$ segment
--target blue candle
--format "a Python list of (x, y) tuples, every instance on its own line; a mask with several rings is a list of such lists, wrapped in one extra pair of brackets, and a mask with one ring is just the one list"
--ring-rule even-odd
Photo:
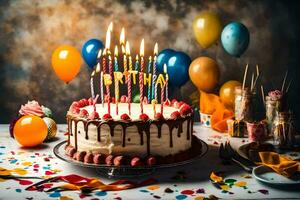
[(114, 65), (115, 71), (118, 71), (118, 58), (117, 60), (118, 56), (118, 48), (119, 47), (115, 46), (114, 55)]
[(135, 71), (138, 71), (139, 65), (139, 58), (137, 54), (136, 56), (135, 69)]
[[(151, 85), (153, 84), (149, 83), (148, 86), (148, 95), (147, 99), (148, 97), (148, 102), (151, 102)], [(152, 62), (152, 58), (150, 55), (149, 59), (148, 68), (148, 74), (152, 73), (151, 72)]]

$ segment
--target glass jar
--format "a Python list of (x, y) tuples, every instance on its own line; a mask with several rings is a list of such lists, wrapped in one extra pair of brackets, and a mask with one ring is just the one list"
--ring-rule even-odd
[(268, 133), (272, 133), (271, 132), (273, 129), (273, 122), (277, 114), (278, 109), (277, 108), (278, 104), (278, 100), (275, 99), (275, 100), (269, 96), (266, 96), (265, 104), (266, 112), (266, 119), (268, 126)]
[(239, 121), (243, 120), (246, 121), (253, 121), (253, 105), (252, 107), (253, 101), (253, 95), (248, 88), (245, 88), (244, 90), (239, 86), (235, 88), (235, 106), (234, 110), (235, 115), (235, 119)]
[(295, 142), (294, 124), (291, 112), (278, 112), (278, 114), (275, 118), (273, 122), (273, 131), (272, 131), (274, 135), (274, 146), (278, 148), (282, 148), (284, 149), (288, 148), (292, 148)]

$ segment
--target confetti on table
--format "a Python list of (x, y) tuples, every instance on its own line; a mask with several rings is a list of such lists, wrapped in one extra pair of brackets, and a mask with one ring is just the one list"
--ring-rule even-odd
[(160, 188), (160, 186), (158, 185), (154, 185), (152, 186), (148, 186), (147, 189), (152, 190), (156, 190)]

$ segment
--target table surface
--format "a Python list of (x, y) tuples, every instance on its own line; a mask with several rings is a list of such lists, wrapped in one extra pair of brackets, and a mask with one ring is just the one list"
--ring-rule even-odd
[[(235, 148), (248, 142), (247, 139), (237, 138), (231, 138), (226, 134), (218, 133), (208, 128), (202, 127), (196, 123), (194, 127), (195, 135), (205, 141), (209, 147), (208, 153), (198, 161), (184, 166), (158, 170), (153, 174), (147, 177), (138, 178), (135, 180), (142, 180), (150, 177), (158, 180), (155, 185), (122, 191), (113, 191), (105, 192), (97, 191), (93, 192), (91, 196), (82, 196), (79, 191), (51, 192), (53, 193), (25, 191), (26, 186), (15, 180), (0, 181), (0, 199), (79, 199), (79, 197), (86, 199), (171, 199), (179, 200), (184, 199), (194, 199), (198, 200), (213, 195), (219, 198), (228, 199), (300, 199), (300, 190), (296, 188), (275, 188), (261, 183), (234, 164), (228, 165), (223, 165), (218, 156), (218, 147), (220, 143), (229, 140)], [(28, 175), (36, 176), (76, 174), (88, 177), (97, 177), (103, 182), (108, 184), (115, 181), (114, 179), (109, 179), (98, 174), (94, 169), (81, 167), (72, 165), (56, 158), (52, 150), (55, 145), (65, 139), (66, 125), (58, 125), (58, 135), (57, 140), (45, 144), (38, 148), (32, 149), (26, 149), (19, 147), (16, 141), (9, 136), (8, 125), (0, 125), (0, 167), (10, 169), (19, 168), (23, 168), (28, 171)], [(220, 190), (213, 186), (208, 179), (212, 171), (217, 172), (222, 171), (225, 175), (225, 179), (234, 179), (238, 182), (242, 182), (247, 185), (243, 188), (236, 185), (226, 191)], [(164, 192), (166, 188), (170, 188), (174, 192), (170, 193)]]

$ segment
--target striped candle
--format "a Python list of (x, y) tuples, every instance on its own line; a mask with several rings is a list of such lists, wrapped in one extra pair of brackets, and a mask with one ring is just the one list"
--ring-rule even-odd
[(138, 71), (139, 63), (139, 57), (140, 56), (136, 55), (135, 62), (135, 71)]
[[(151, 85), (153, 84), (149, 83), (148, 84), (148, 95), (147, 99), (148, 97), (148, 102), (151, 102)], [(149, 59), (148, 68), (148, 74), (152, 73), (151, 72), (152, 62), (152, 58), (150, 55)]]
[(139, 79), (140, 93), (140, 107), (142, 115), (143, 113), (143, 98), (144, 94), (142, 93), (144, 93), (143, 88), (144, 87), (143, 80), (144, 64), (144, 39), (142, 39), (140, 47), (141, 64), (140, 67)]
[(157, 70), (156, 66), (157, 64), (157, 59), (158, 49), (158, 45), (159, 44), (155, 43), (154, 50), (154, 54), (153, 67), (153, 71), (152, 86), (152, 99), (158, 100), (157, 99), (157, 89), (156, 82), (157, 74), (156, 76)]
[(161, 88), (161, 113), (163, 116), (163, 112), (164, 98), (164, 85), (165, 87), (164, 83)]

